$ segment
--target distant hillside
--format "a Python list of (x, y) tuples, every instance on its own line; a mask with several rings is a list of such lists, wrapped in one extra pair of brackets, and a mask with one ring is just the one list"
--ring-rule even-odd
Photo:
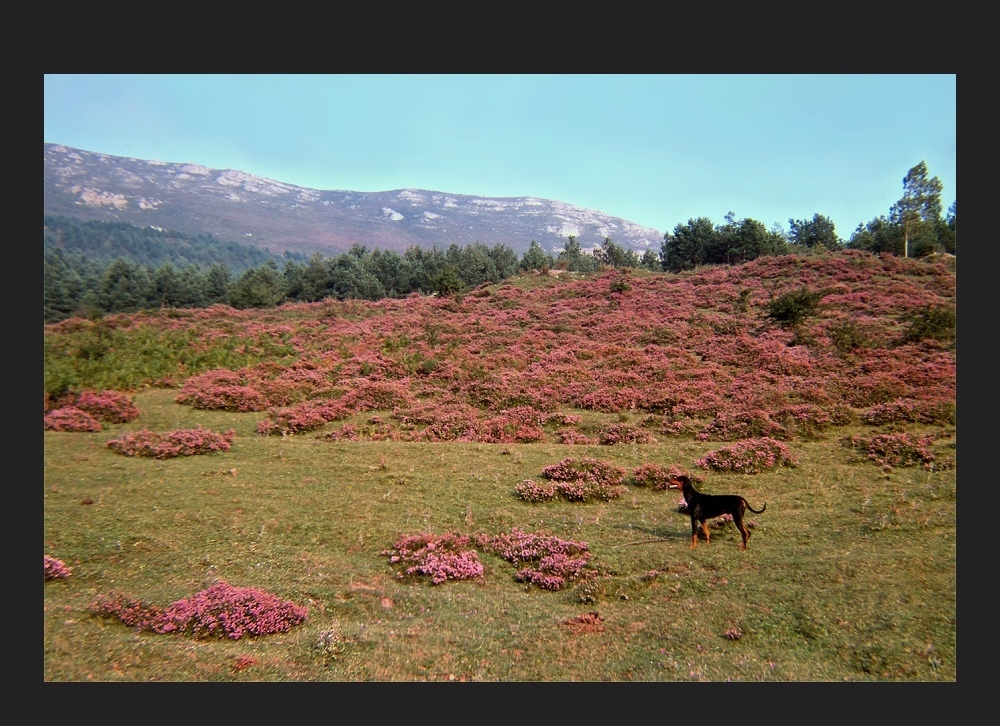
[(181, 164), (111, 156), (54, 144), (44, 144), (44, 213), (93, 220), (124, 222), (245, 243), (280, 255), (287, 250), (308, 256), (316, 252), (330, 257), (348, 250), (354, 244), (401, 252), (410, 246), (444, 248), (478, 242), (490, 246), (503, 243), (521, 256), (535, 239), (550, 255), (563, 247), (568, 236), (575, 236), (584, 250), (599, 246), (607, 237), (625, 249), (641, 253), (650, 248), (658, 252), (663, 233), (601, 212), (555, 201), (530, 197), (494, 198), (410, 189), (379, 192), (323, 191), (299, 187), (233, 170), (213, 170), (195, 163)]
[[(278, 260), (277, 256), (268, 251), (249, 245), (219, 240), (208, 234), (189, 234), (148, 227), (138, 227), (130, 222), (83, 221), (74, 217), (45, 215), (43, 222), (44, 253), (60, 250), (67, 258), (85, 261), (88, 266), (97, 268), (106, 266), (118, 258), (131, 262), (156, 268), (168, 262), (179, 269), (194, 265), (204, 270), (214, 264), (223, 264), (233, 273), (238, 274), (249, 268), (256, 267), (270, 259)], [(303, 255), (293, 255), (295, 259), (306, 260)]]

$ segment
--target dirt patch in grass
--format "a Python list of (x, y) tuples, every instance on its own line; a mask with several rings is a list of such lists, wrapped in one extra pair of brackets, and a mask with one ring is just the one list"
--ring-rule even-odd
[(605, 628), (603, 624), (604, 617), (596, 612), (587, 612), (575, 617), (563, 620), (561, 624), (573, 635), (581, 635), (587, 633), (596, 633), (603, 632)]

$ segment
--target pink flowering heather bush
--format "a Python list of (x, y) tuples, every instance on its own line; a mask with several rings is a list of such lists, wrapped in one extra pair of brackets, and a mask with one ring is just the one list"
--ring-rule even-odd
[(289, 435), (317, 429), (325, 425), (328, 420), (322, 412), (313, 407), (301, 405), (293, 407), (274, 409), (270, 412), (270, 419), (258, 423), (257, 434), (264, 435), (276, 434)]
[(910, 399), (898, 399), (891, 402), (874, 406), (862, 413), (862, 420), (869, 425), (884, 425), (890, 423), (954, 424), (956, 420), (955, 415), (955, 405), (953, 401), (922, 401)]
[(642, 394), (634, 388), (606, 388), (584, 395), (579, 402), (579, 407), (581, 408), (606, 412), (617, 412), (635, 409), (642, 398)]
[(125, 394), (111, 390), (94, 391), (86, 390), (80, 393), (75, 402), (77, 408), (90, 414), (101, 421), (112, 423), (125, 423), (135, 420), (141, 413), (130, 397)]
[(270, 419), (263, 419), (257, 423), (256, 433), (261, 436), (278, 435), (282, 433), (280, 426)]
[(556, 489), (562, 496), (570, 501), (585, 501), (595, 499), (610, 501), (623, 495), (627, 489), (623, 484), (626, 474), (626, 470), (609, 462), (586, 457), (580, 459), (566, 458), (558, 463), (543, 468), (542, 475), (555, 482)]
[(658, 491), (668, 490), (671, 479), (684, 475), (696, 481), (697, 479), (693, 477), (684, 469), (676, 466), (664, 467), (654, 463), (648, 463), (636, 468), (632, 474), (632, 480), (636, 486), (645, 487), (650, 487)]
[(771, 438), (765, 437), (738, 442), (732, 446), (711, 452), (694, 463), (697, 467), (719, 471), (729, 471), (747, 474), (757, 474), (781, 465), (794, 467), (798, 463), (784, 443)]
[(89, 608), (92, 613), (117, 619), (140, 630), (164, 634), (186, 634), (198, 637), (225, 637), (235, 640), (245, 636), (253, 637), (285, 632), (307, 618), (307, 609), (262, 590), (245, 587), (235, 587), (221, 580), (207, 589), (173, 603), (165, 609), (143, 603), (122, 593), (112, 592), (97, 599)]
[(519, 582), (526, 582), (548, 590), (560, 590), (567, 584), (590, 574), (587, 568), (590, 558), (587, 543), (569, 541), (544, 533), (526, 533), (515, 527), (509, 533), (493, 536), (477, 535), (475, 539), (479, 546), (518, 566), (529, 565), (518, 570), (515, 579)]
[(529, 443), (545, 441), (545, 434), (541, 427), (545, 420), (546, 414), (534, 407), (525, 405), (502, 410), (499, 415), (490, 418), (482, 423), (479, 440), (485, 443)]
[(106, 446), (116, 452), (126, 456), (143, 456), (163, 459), (181, 456), (197, 455), (229, 450), (235, 435), (235, 429), (218, 434), (198, 426), (194, 429), (178, 430), (162, 433), (152, 432), (147, 429), (123, 434), (119, 437), (108, 441)]
[(887, 472), (894, 467), (904, 467), (918, 465), (925, 469), (931, 469), (935, 462), (935, 455), (930, 447), (938, 437), (933, 434), (921, 437), (914, 437), (909, 434), (901, 432), (897, 433), (878, 434), (870, 437), (856, 435), (844, 440), (845, 445), (862, 453), (868, 459), (883, 467)]
[(515, 486), (515, 490), (520, 499), (529, 502), (538, 502), (551, 500), (556, 495), (556, 488), (555, 484), (538, 484), (534, 480), (528, 479)]
[(586, 435), (572, 428), (563, 428), (558, 431), (559, 443), (569, 445), (592, 445), (597, 443), (597, 440)]
[(412, 440), (435, 442), (450, 441), (472, 441), (477, 439), (479, 426), (477, 408), (458, 402), (453, 402), (446, 406), (430, 404), (395, 413)]
[(792, 434), (808, 437), (815, 437), (822, 431), (835, 423), (834, 415), (824, 407), (814, 404), (796, 404), (782, 407), (773, 414), (773, 418), (784, 426)]
[(68, 567), (64, 562), (45, 553), (44, 558), (44, 579), (46, 582), (51, 580), (68, 578), (72, 572), (72, 568)]
[(613, 424), (603, 429), (599, 434), (599, 442), (603, 445), (656, 443), (656, 439), (646, 431), (636, 426), (629, 424)]
[(483, 568), (474, 549), (468, 549), (472, 540), (466, 535), (448, 534), (440, 536), (430, 534), (402, 535), (396, 542), (391, 550), (386, 550), (382, 554), (390, 557), (390, 563), (404, 565), (404, 570), (397, 576), (414, 575), (430, 576), (433, 585), (437, 585), (449, 580), (465, 580), (480, 577), (483, 573)]
[(55, 409), (45, 415), (43, 422), (45, 430), (64, 432), (98, 432), (102, 430), (102, 426), (100, 422), (88, 413), (72, 406)]
[(268, 399), (256, 389), (249, 386), (212, 386), (200, 389), (189, 395), (183, 393), (176, 398), (177, 402), (188, 404), (197, 409), (210, 410), (219, 410), (239, 412), (252, 412), (265, 410), (269, 405)]
[(412, 405), (414, 399), (412, 394), (403, 382), (397, 381), (382, 381), (361, 379), (355, 384), (355, 388), (345, 393), (340, 402), (346, 408), (357, 411), (391, 410), (397, 408), (405, 408)]
[(779, 438), (783, 439), (787, 437), (787, 432), (780, 424), (773, 421), (765, 411), (722, 411), (716, 417), (698, 436), (699, 440), (706, 440), (734, 441), (759, 437)]
[(347, 423), (339, 428), (319, 436), (320, 439), (330, 441), (358, 441), (362, 440), (362, 431), (354, 424)]

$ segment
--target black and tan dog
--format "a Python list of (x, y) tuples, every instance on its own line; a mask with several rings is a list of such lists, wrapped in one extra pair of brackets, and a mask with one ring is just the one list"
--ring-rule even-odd
[(766, 501), (761, 510), (756, 510), (749, 506), (747, 500), (738, 495), (707, 495), (696, 490), (688, 476), (680, 474), (669, 481), (668, 489), (680, 489), (687, 506), (687, 510), (691, 518), (692, 533), (691, 548), (695, 548), (697, 542), (699, 523), (707, 542), (711, 541), (706, 520), (727, 514), (731, 515), (742, 536), (741, 550), (745, 550), (750, 533), (743, 520), (743, 515), (747, 509), (755, 513), (762, 513), (766, 508)]

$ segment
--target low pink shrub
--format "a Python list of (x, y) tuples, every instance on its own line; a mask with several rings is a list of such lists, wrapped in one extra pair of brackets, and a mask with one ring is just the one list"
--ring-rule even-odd
[(162, 433), (152, 432), (147, 429), (123, 434), (119, 437), (108, 441), (105, 445), (117, 453), (127, 456), (143, 456), (161, 459), (183, 456), (206, 454), (229, 450), (235, 435), (235, 429), (218, 434), (199, 426), (194, 429), (178, 430)]
[(87, 390), (80, 392), (75, 404), (77, 408), (90, 414), (99, 420), (111, 423), (126, 423), (136, 419), (140, 415), (140, 411), (129, 396), (123, 393), (111, 390), (94, 391)]
[(176, 601), (165, 609), (143, 603), (122, 593), (112, 592), (97, 599), (90, 607), (90, 611), (96, 614), (115, 618), (138, 629), (163, 634), (188, 634), (197, 637), (226, 637), (234, 640), (246, 636), (254, 637), (284, 632), (307, 619), (307, 609), (265, 591), (246, 587), (235, 587), (222, 581), (190, 597)]
[(45, 430), (64, 432), (98, 432), (102, 430), (101, 422), (88, 413), (73, 406), (68, 406), (53, 410), (44, 416), (43, 424)]
[(816, 437), (823, 430), (835, 424), (835, 418), (827, 409), (815, 404), (798, 404), (783, 407), (773, 414), (774, 420), (782, 424), (792, 434), (807, 437)]
[(955, 424), (956, 419), (955, 405), (953, 401), (924, 401), (902, 398), (890, 402), (873, 406), (862, 414), (862, 420), (869, 425), (882, 425), (893, 423)]
[(798, 463), (786, 445), (772, 438), (764, 437), (739, 442), (729, 447), (710, 452), (705, 456), (695, 462), (696, 466), (706, 469), (737, 472), (748, 474), (757, 474), (781, 465), (794, 467)]
[(568, 428), (564, 428), (557, 432), (561, 444), (572, 445), (592, 445), (597, 443), (596, 439), (589, 437), (582, 433), (574, 429)]
[(565, 458), (556, 464), (543, 467), (543, 476), (554, 481), (574, 481), (580, 478), (585, 478), (611, 486), (621, 484), (625, 477), (625, 470), (609, 462), (587, 457), (578, 459)]
[(403, 564), (405, 568), (398, 576), (419, 575), (430, 576), (432, 584), (437, 585), (449, 580), (465, 580), (480, 577), (483, 573), (483, 568), (474, 549), (467, 549), (471, 542), (469, 536), (453, 534), (438, 536), (430, 534), (402, 535), (396, 542), (391, 550), (386, 550), (382, 554), (390, 557), (391, 564)]
[(321, 412), (312, 407), (301, 405), (292, 407), (275, 409), (270, 412), (270, 418), (274, 425), (265, 427), (258, 424), (258, 434), (267, 435), (273, 433), (279, 433), (283, 435), (289, 435), (320, 428), (326, 424), (327, 420)]
[(488, 419), (481, 423), (476, 440), (485, 443), (531, 443), (545, 441), (544, 431), (533, 421), (525, 422), (503, 414)]
[(340, 428), (320, 436), (323, 440), (336, 441), (357, 441), (361, 440), (361, 431), (353, 424), (347, 423)]
[(525, 501), (532, 502), (548, 501), (555, 497), (556, 489), (555, 485), (538, 484), (533, 480), (528, 479), (515, 486), (515, 490), (520, 498)]
[(45, 554), (44, 557), (44, 580), (48, 581), (56, 579), (64, 579), (70, 576), (72, 569), (60, 560)]
[(261, 436), (278, 435), (282, 433), (281, 428), (273, 421), (269, 419), (263, 419), (257, 423), (256, 433)]
[(615, 424), (607, 427), (600, 432), (599, 437), (599, 442), (603, 445), (656, 443), (656, 439), (646, 431), (641, 428), (628, 424)]
[(695, 480), (685, 469), (675, 466), (666, 467), (653, 463), (647, 463), (633, 470), (632, 479), (635, 485), (642, 487), (650, 487), (658, 491), (668, 490), (670, 479), (683, 475)]
[(578, 404), (580, 408), (613, 413), (635, 409), (642, 398), (641, 392), (632, 388), (624, 387), (622, 388), (606, 388), (584, 395), (580, 400)]
[(398, 538), (392, 548), (381, 553), (389, 557), (392, 564), (402, 564), (405, 569), (398, 573), (398, 577), (409, 575), (430, 576), (433, 584), (437, 585), (449, 580), (466, 580), (480, 577), (484, 570), (475, 548), (492, 553), (520, 567), (515, 576), (516, 581), (530, 583), (547, 590), (559, 590), (569, 582), (592, 575), (587, 568), (590, 558), (587, 543), (564, 540), (544, 533), (525, 533), (515, 527), (508, 533), (495, 536), (479, 534), (473, 536), (450, 534), (440, 536), (429, 534), (404, 535)]
[(715, 418), (701, 433), (700, 439), (705, 440), (711, 439), (725, 441), (734, 441), (759, 437), (780, 438), (787, 438), (787, 431), (778, 423), (771, 419), (767, 412), (761, 411), (720, 411)]
[(360, 380), (353, 389), (348, 391), (339, 401), (346, 408), (356, 411), (391, 410), (397, 408), (406, 408), (413, 404), (414, 399), (412, 394), (403, 382), (395, 381)]
[(515, 580), (519, 582), (528, 582), (541, 588), (549, 590), (559, 590), (569, 581), (578, 579), (589, 561), (587, 557), (573, 557), (563, 553), (557, 553), (540, 558), (536, 567), (522, 568), (515, 576)]
[(211, 386), (200, 389), (190, 394), (180, 394), (175, 401), (179, 403), (188, 404), (197, 409), (206, 410), (219, 410), (239, 412), (253, 412), (266, 410), (270, 404), (267, 398), (257, 390), (249, 386), (225, 385), (227, 386)]
[(855, 435), (844, 441), (845, 445), (863, 453), (867, 459), (878, 464), (888, 471), (895, 467), (904, 467), (918, 465), (925, 469), (931, 469), (935, 462), (935, 455), (930, 447), (938, 437), (932, 434), (918, 438), (902, 432), (900, 433), (877, 434), (870, 437)]
[(622, 468), (605, 461), (585, 457), (580, 459), (566, 458), (558, 463), (543, 468), (542, 475), (547, 478), (556, 482), (556, 491), (569, 501), (585, 501), (594, 499), (609, 501), (621, 496), (627, 491), (623, 483), (627, 472)]
[(548, 590), (560, 590), (568, 583), (589, 575), (587, 568), (590, 558), (587, 543), (566, 540), (544, 533), (526, 533), (515, 527), (507, 533), (494, 536), (479, 535), (474, 539), (479, 546), (516, 565), (530, 565), (519, 570), (515, 576), (516, 581), (529, 583)]

